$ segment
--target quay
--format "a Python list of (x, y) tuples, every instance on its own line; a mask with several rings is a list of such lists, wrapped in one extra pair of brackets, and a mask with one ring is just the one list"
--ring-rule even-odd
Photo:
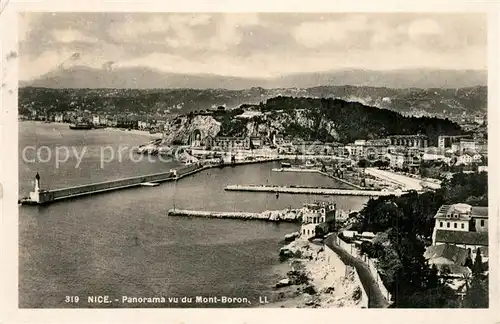
[(295, 210), (275, 211), (266, 211), (261, 213), (249, 212), (239, 212), (235, 211), (227, 212), (205, 211), (194, 210), (170, 209), (168, 212), (168, 216), (200, 217), (209, 218), (237, 219), (244, 220), (257, 220), (277, 222), (281, 221), (288, 222), (294, 222), (300, 220), (299, 215)]
[(320, 170), (314, 169), (297, 168), (289, 167), (283, 167), (281, 168), (273, 168), (272, 171), (279, 172), (296, 172), (313, 173), (317, 173), (331, 178), (348, 185), (353, 187), (357, 189), (364, 190), (361, 186), (354, 184), (346, 180), (339, 178), (327, 173)]
[(172, 181), (176, 181), (188, 176), (202, 171), (208, 169), (217, 167), (219, 168), (223, 167), (257, 163), (262, 163), (275, 161), (275, 159), (258, 159), (249, 161), (241, 161), (230, 163), (208, 164), (204, 165), (198, 164), (193, 164), (166, 172), (152, 174), (132, 177), (102, 182), (76, 186), (59, 189), (45, 190), (40, 187), (40, 177), (38, 173), (35, 178), (35, 183), (34, 190), (26, 197), (19, 200), (18, 203), (22, 205), (41, 205), (72, 198), (123, 189), (137, 187), (153, 187), (162, 182)]
[(300, 194), (332, 195), (349, 196), (369, 196), (374, 197), (394, 195), (398, 196), (404, 193), (400, 190), (393, 191), (363, 190), (339, 189), (335, 188), (313, 187), (282, 186), (260, 185), (230, 185), (225, 187), (225, 191), (236, 191), (259, 192), (279, 193)]

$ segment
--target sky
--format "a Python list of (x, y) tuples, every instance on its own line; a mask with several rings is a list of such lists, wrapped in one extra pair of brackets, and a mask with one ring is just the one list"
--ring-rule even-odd
[(145, 67), (171, 73), (201, 74), (206, 73), (226, 76), (267, 78), (296, 73), (356, 69), (382, 70), (423, 68), (467, 70), (483, 70), (487, 68), (487, 18), (485, 14), (473, 13), (409, 14), (353, 13), (117, 13), (19, 13), (19, 28), (20, 80), (29, 81), (55, 70), (75, 66), (83, 66), (107, 71), (127, 67)]

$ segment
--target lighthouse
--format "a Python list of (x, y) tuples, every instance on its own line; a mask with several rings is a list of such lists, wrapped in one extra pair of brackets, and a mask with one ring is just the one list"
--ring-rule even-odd
[(37, 173), (35, 177), (34, 193), (35, 192), (39, 192), (40, 190), (40, 176), (38, 172)]
[(38, 204), (47, 202), (53, 200), (53, 193), (49, 191), (41, 189), (40, 184), (40, 176), (38, 172), (36, 173), (35, 179), (34, 190), (30, 193), (29, 197), (32, 202)]

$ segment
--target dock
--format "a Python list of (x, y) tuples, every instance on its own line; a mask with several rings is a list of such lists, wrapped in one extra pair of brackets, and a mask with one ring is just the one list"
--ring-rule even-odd
[(227, 212), (205, 211), (193, 210), (173, 209), (168, 210), (168, 216), (198, 217), (207, 218), (232, 219), (249, 220), (256, 220), (276, 222), (282, 221), (283, 222), (295, 222), (300, 220), (300, 215), (297, 210), (268, 211), (263, 212), (259, 213), (253, 212), (241, 212), (235, 211)]
[(30, 193), (29, 197), (21, 199), (17, 202), (23, 205), (41, 205), (72, 198), (118, 190), (136, 187), (154, 187), (163, 182), (176, 181), (186, 177), (210, 168), (242, 165), (246, 164), (261, 163), (275, 161), (275, 159), (257, 159), (249, 161), (241, 161), (233, 163), (213, 164), (192, 164), (176, 169), (171, 169), (170, 171), (147, 175), (138, 176), (121, 179), (107, 181), (58, 189), (47, 190), (40, 188), (40, 177), (37, 173), (34, 190)]
[(363, 190), (363, 188), (346, 180), (337, 177), (320, 170), (316, 169), (299, 168), (287, 167), (283, 167), (281, 168), (273, 168), (272, 171), (277, 172), (294, 172), (313, 173), (317, 173), (333, 179), (340, 182), (353, 187), (357, 189)]
[(348, 189), (327, 188), (321, 187), (309, 187), (287, 186), (254, 185), (230, 185), (225, 187), (225, 191), (236, 191), (259, 192), (277, 193), (300, 194), (328, 195), (343, 196), (369, 196), (374, 197), (394, 195), (399, 196), (404, 192), (400, 191), (388, 191)]

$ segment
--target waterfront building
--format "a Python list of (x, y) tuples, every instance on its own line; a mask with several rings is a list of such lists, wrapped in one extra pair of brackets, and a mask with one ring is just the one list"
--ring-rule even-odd
[(428, 138), (426, 135), (418, 134), (416, 135), (391, 135), (386, 138), (390, 141), (390, 145), (398, 147), (409, 147), (424, 148), (428, 147)]
[(305, 239), (309, 239), (315, 237), (318, 233), (316, 232), (318, 225), (325, 227), (330, 223), (335, 222), (336, 206), (334, 203), (326, 202), (317, 202), (310, 204), (305, 204), (303, 208), (302, 223), (300, 230), (301, 238)]
[(225, 151), (229, 151), (233, 149), (250, 149), (250, 137), (231, 137), (217, 136), (213, 138), (212, 143), (205, 143), (207, 144), (211, 144), (210, 147), (220, 150)]
[(388, 152), (388, 148), (391, 142), (387, 139), (375, 139), (373, 140), (367, 140), (365, 146), (365, 152), (364, 152), (367, 159), (371, 160), (378, 159), (382, 159)]
[(451, 205), (444, 205), (439, 208), (434, 218), (435, 224), (432, 236), (433, 245), (450, 244), (471, 249), (474, 254), (479, 247), (483, 252), (488, 246), (488, 207), (477, 207), (462, 203)]
[(452, 136), (446, 135), (442, 135), (438, 137), (438, 148), (444, 149), (445, 148), (451, 148), (453, 143), (459, 143), (461, 139), (469, 139), (471, 135), (460, 135)]
[(98, 115), (94, 115), (92, 118), (92, 123), (95, 125), (100, 125), (100, 117)]

